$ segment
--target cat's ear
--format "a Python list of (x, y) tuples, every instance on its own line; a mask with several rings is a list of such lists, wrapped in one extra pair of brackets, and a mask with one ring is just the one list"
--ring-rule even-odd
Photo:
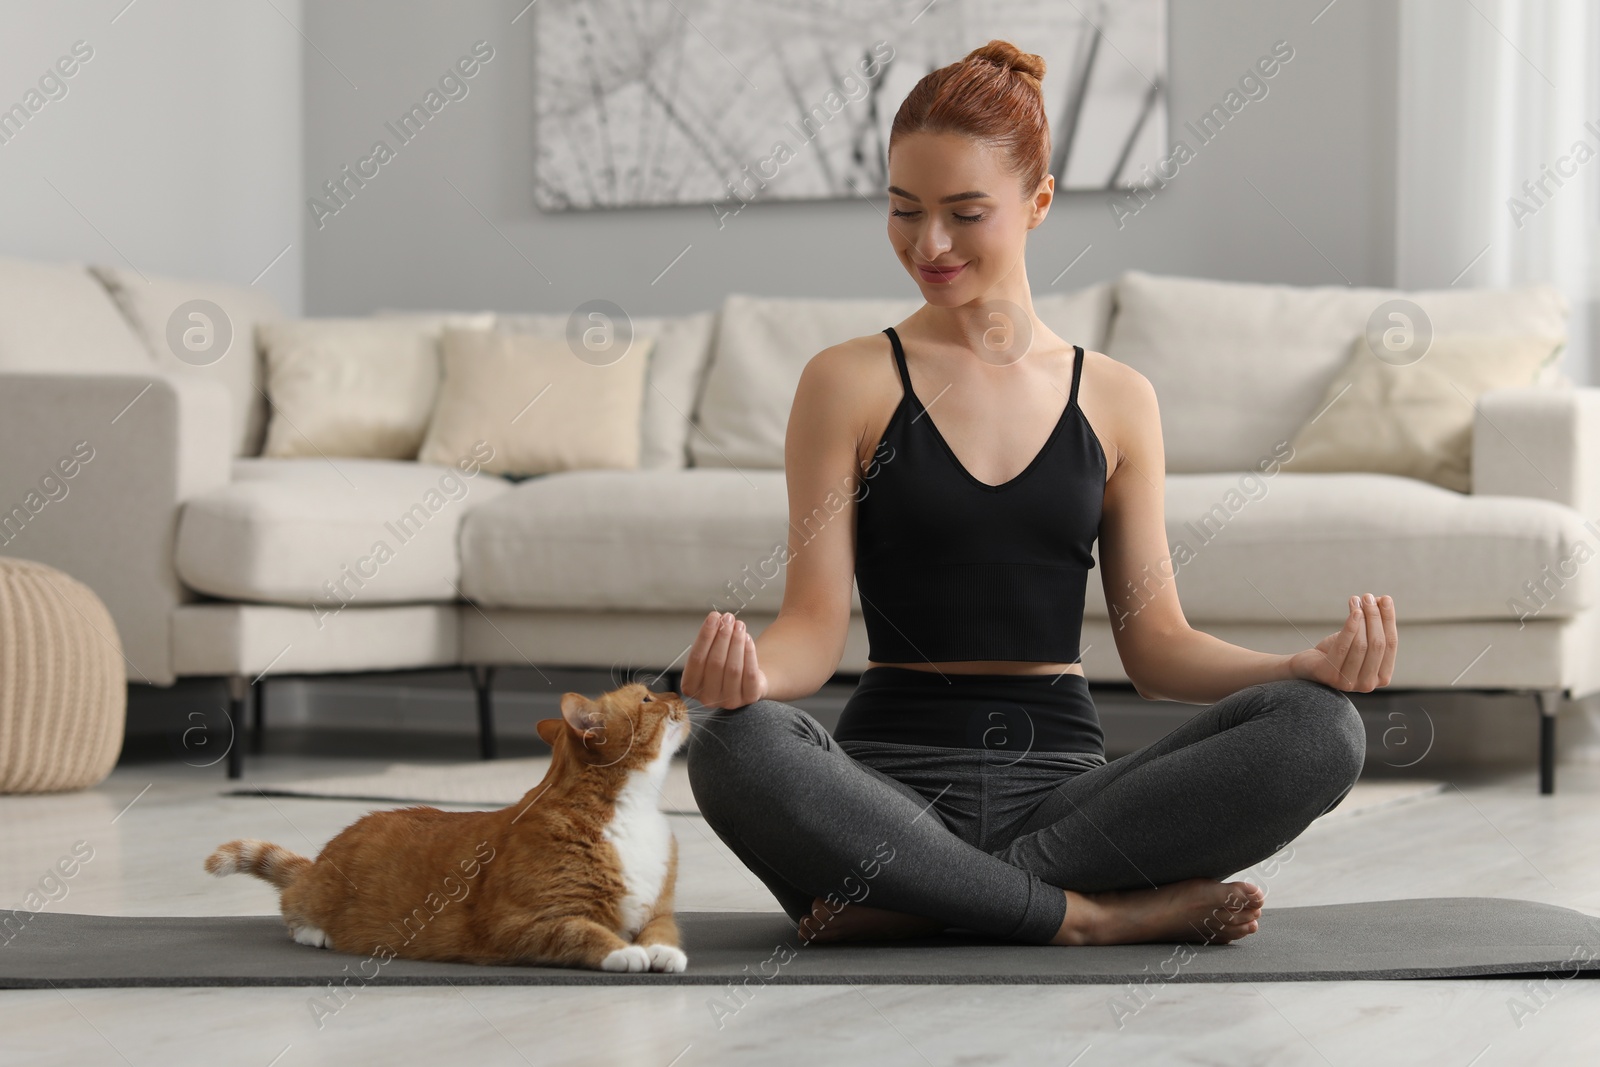
[(604, 717), (599, 705), (587, 699), (581, 693), (569, 692), (563, 695), (560, 706), (563, 718), (567, 724), (586, 743), (592, 730), (598, 735), (595, 739), (604, 742)]
[(554, 718), (536, 721), (536, 731), (541, 738), (553, 748), (560, 733), (567, 728), (563, 720)]

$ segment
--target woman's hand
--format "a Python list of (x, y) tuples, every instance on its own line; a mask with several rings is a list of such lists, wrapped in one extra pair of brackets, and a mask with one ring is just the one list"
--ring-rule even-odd
[(1367, 594), (1363, 597), (1351, 597), (1350, 612), (1342, 629), (1319, 642), (1315, 647), (1293, 655), (1289, 661), (1293, 676), (1321, 682), (1341, 691), (1369, 692), (1390, 682), (1398, 644), (1395, 607), (1391, 597)]
[(743, 623), (731, 614), (712, 610), (705, 619), (690, 650), (680, 685), (681, 695), (695, 699), (707, 708), (738, 708), (763, 698), (767, 691), (767, 679), (758, 666), (754, 639), (747, 632)]

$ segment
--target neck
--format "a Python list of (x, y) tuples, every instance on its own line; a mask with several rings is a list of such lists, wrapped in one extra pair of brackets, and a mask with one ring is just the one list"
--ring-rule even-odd
[(963, 304), (948, 306), (926, 304), (915, 315), (921, 318), (923, 332), (942, 342), (974, 353), (992, 363), (997, 355), (1006, 364), (1024, 353), (1011, 350), (1018, 345), (1037, 348), (1036, 339), (1050, 336), (1048, 327), (1037, 317), (1025, 285), (1014, 295), (1002, 295), (999, 288), (992, 289), (982, 297)]
[(576, 743), (569, 737), (555, 746), (550, 766), (540, 783), (528, 792), (517, 806), (520, 811), (530, 803), (544, 804), (585, 799), (599, 800), (613, 805), (634, 772), (648, 773), (648, 766), (629, 769), (618, 763), (590, 763), (574, 750)]

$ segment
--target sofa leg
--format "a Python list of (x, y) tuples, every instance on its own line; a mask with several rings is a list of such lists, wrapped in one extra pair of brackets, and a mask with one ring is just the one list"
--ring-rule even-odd
[(476, 695), (479, 726), (480, 753), (483, 760), (494, 760), (497, 755), (497, 747), (493, 719), (492, 697), (493, 667), (484, 665), (474, 665), (469, 668)]
[(1543, 795), (1553, 794), (1556, 756), (1556, 729), (1557, 715), (1564, 691), (1557, 689), (1544, 689), (1537, 692), (1540, 715), (1539, 791)]
[(241, 675), (231, 675), (227, 680), (229, 696), (228, 713), (230, 724), (230, 736), (227, 757), (227, 778), (236, 779), (242, 777), (242, 755), (241, 727), (245, 720), (245, 706), (252, 687), (247, 678)]
[(264, 678), (251, 685), (251, 751), (253, 755), (261, 755), (264, 749), (266, 690), (267, 683)]

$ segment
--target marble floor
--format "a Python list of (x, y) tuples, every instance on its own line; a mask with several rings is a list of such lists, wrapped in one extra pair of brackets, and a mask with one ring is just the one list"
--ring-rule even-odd
[[(1042, 1064), (1414, 1065), (1589, 1064), (1600, 1062), (1600, 981), (1551, 979), (1541, 985), (1503, 980), (1169, 985), (1139, 1004), (1107, 986), (853, 986), (765, 987), (733, 1016), (713, 1016), (714, 987), (366, 988), (319, 1027), (309, 1006), (310, 988), (0, 991), (0, 1064), (144, 1065), (577, 1064), (689, 1067), (711, 1063)], [(237, 836), (263, 836), (312, 854), (332, 835), (372, 807), (367, 802), (220, 795), (228, 786), (219, 766), (195, 768), (173, 759), (125, 762), (94, 790), (56, 796), (0, 797), (0, 902), (11, 908), (79, 840), (94, 850), (52, 909), (105, 914), (274, 914), (274, 892), (251, 879), (214, 880), (200, 865), (213, 845)], [(1531, 772), (1457, 774), (1442, 794), (1310, 828), (1264, 884), (1270, 907), (1437, 895), (1507, 895), (1600, 912), (1600, 767), (1563, 765), (1556, 796), (1538, 796)], [(682, 851), (678, 898), (685, 909), (776, 909), (775, 902), (695, 815), (671, 817)], [(270, 752), (248, 760), (246, 781), (380, 771), (389, 761)]]

